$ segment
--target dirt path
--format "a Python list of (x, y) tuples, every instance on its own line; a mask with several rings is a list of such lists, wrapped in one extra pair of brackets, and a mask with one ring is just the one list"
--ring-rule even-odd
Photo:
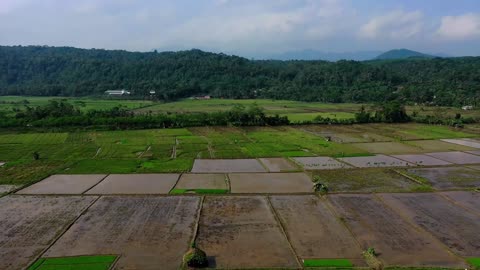
[(151, 146), (149, 145), (146, 150), (139, 155), (139, 158), (142, 158), (144, 154), (150, 150), (151, 148)]
[(93, 158), (96, 158), (100, 153), (102, 149), (100, 146), (97, 150), (97, 151)]

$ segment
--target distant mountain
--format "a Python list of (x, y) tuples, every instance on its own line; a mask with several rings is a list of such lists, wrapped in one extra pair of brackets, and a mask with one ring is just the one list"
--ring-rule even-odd
[(308, 50), (291, 51), (283, 53), (259, 57), (256, 59), (282, 60), (322, 60), (334, 62), (341, 60), (353, 60), (360, 61), (371, 60), (383, 52), (379, 51), (368, 51), (346, 52), (325, 52), (314, 50), (306, 49)]
[(378, 60), (395, 59), (418, 58), (434, 58), (438, 56), (436, 56), (422, 53), (419, 52), (406, 49), (395, 49), (386, 52), (379, 55), (374, 59)]

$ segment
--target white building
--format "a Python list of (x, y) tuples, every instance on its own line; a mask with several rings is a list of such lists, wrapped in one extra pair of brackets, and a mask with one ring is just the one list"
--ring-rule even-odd
[(132, 94), (128, 91), (123, 89), (121, 90), (109, 90), (105, 91), (105, 95), (106, 94), (110, 96), (121, 96), (128, 95)]
[(473, 108), (473, 106), (469, 105), (468, 106), (464, 106), (463, 105), (462, 110), (472, 110)]

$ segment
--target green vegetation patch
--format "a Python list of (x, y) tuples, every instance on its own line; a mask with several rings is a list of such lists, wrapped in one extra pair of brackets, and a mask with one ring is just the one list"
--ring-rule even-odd
[(82, 160), (73, 165), (70, 169), (67, 170), (63, 173), (76, 174), (83, 174), (106, 173), (121, 173), (119, 174), (127, 173), (131, 173), (135, 172), (140, 165), (140, 161), (133, 159), (90, 159), (88, 160)]
[(229, 192), (227, 189), (172, 189), (174, 190), (170, 191), (170, 194), (183, 194), (187, 193), (206, 194), (225, 194)]
[(471, 257), (473, 258), (468, 258), (466, 259), (469, 264), (476, 268), (480, 268), (480, 257)]
[(303, 260), (304, 267), (353, 267), (353, 265), (350, 260), (346, 259), (307, 259)]
[(137, 172), (145, 173), (176, 172), (186, 172), (190, 171), (193, 165), (193, 159), (189, 158), (189, 159), (178, 158), (176, 159), (168, 159), (150, 160), (143, 162)]
[(33, 264), (27, 270), (78, 270), (82, 269), (97, 270), (105, 270), (109, 269), (116, 259), (118, 257), (114, 255), (98, 255), (96, 256), (83, 256), (69, 257), (47, 258), (40, 258)]

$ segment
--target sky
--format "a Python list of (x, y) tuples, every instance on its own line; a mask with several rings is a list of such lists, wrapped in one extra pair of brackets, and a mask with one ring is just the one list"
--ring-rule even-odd
[(260, 55), (312, 49), (327, 52), (383, 51), (398, 48), (406, 48), (427, 53), (443, 53), (453, 56), (480, 55), (480, 0), (178, 0), (174, 1), (154, 0), (0, 0), (0, 45), (41, 45), (89, 48), (119, 49), (132, 51), (181, 50), (196, 48), (204, 50), (253, 57)]

